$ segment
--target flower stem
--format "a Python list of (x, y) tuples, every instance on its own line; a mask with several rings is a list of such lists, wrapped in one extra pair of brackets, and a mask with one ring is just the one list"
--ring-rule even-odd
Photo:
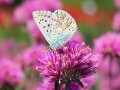
[(59, 83), (57, 82), (56, 81), (54, 86), (55, 90), (59, 90)]
[(70, 90), (69, 83), (70, 85), (70, 81), (66, 83), (66, 90)]

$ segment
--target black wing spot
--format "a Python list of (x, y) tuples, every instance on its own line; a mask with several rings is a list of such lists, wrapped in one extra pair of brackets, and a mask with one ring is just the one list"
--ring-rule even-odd
[(39, 23), (40, 25), (40, 22)]
[(48, 30), (47, 31), (48, 33)]
[(42, 27), (45, 28), (47, 26)]
[(55, 35), (54, 33), (53, 35)]
[(47, 22), (47, 20), (44, 21)]
[(48, 24), (48, 28), (50, 25), (51, 24)]

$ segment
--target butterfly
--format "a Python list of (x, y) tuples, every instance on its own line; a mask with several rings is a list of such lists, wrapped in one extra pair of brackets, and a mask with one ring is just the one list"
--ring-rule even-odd
[(39, 28), (41, 32), (49, 44), (51, 48), (52, 49), (54, 50), (61, 47), (69, 41), (69, 40), (77, 31), (77, 25), (73, 17), (65, 11), (63, 10), (57, 10), (53, 12), (47, 11), (35, 11), (32, 13), (33, 15), (34, 20)]

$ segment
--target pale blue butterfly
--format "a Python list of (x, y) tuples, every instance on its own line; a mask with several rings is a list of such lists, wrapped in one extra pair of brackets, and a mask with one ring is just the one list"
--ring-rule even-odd
[(50, 46), (52, 49), (56, 49), (62, 47), (75, 33), (76, 31), (77, 33), (77, 26), (75, 21), (73, 17), (65, 11), (63, 10), (57, 10), (53, 12), (47, 11), (34, 11), (33, 13), (33, 17), (37, 25), (41, 31), (43, 35), (47, 41), (50, 45)]

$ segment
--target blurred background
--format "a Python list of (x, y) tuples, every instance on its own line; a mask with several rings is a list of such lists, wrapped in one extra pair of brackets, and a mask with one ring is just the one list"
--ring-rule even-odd
[[(62, 9), (65, 10), (73, 16), (77, 22), (78, 27), (78, 31), (80, 31), (71, 39), (77, 40), (81, 42), (83, 41), (90, 45), (95, 53), (99, 54), (99, 58), (100, 66), (96, 75), (85, 80), (86, 84), (90, 89), (91, 90), (120, 90), (120, 35), (120, 0), (0, 0), (0, 90), (38, 90), (36, 89), (39, 85), (39, 82), (43, 80), (42, 79), (39, 75), (39, 73), (35, 70), (36, 62), (34, 58), (35, 58), (35, 53), (37, 52), (44, 53), (44, 49), (49, 46), (48, 45), (32, 18), (32, 12), (36, 10), (48, 10), (53, 11), (58, 9)], [(40, 56), (42, 57), (45, 55), (43, 54)]]

